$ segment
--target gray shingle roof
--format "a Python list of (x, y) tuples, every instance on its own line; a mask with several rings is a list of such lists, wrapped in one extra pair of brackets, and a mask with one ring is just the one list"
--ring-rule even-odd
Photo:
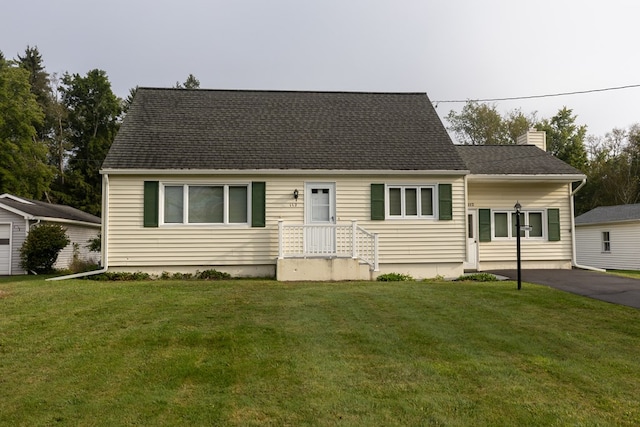
[(372, 93), (191, 90), (140, 88), (103, 164), (103, 169), (216, 169), (377, 170), (467, 170), (425, 93)]
[(458, 152), (472, 174), (491, 175), (513, 174), (536, 175), (583, 175), (580, 171), (533, 145), (481, 145), (477, 146), (463, 145), (456, 146)]
[(37, 218), (49, 218), (60, 219), (84, 222), (94, 224), (101, 224), (101, 218), (66, 205), (62, 205), (52, 204), (24, 198), (20, 199), (31, 203), (26, 203), (7, 197), (0, 197), (0, 204), (14, 209)]
[(597, 207), (575, 218), (575, 225), (581, 225), (627, 221), (640, 220), (640, 204), (629, 204), (625, 205), (609, 206)]

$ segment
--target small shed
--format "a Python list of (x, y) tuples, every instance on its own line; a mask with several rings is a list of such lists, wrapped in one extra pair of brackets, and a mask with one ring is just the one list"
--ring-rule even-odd
[(640, 270), (640, 203), (614, 206), (598, 207), (575, 218), (576, 246), (576, 256), (579, 264), (606, 269)]
[(30, 230), (35, 225), (41, 223), (55, 223), (64, 227), (71, 242), (60, 253), (54, 268), (67, 268), (73, 259), (75, 246), (78, 256), (82, 259), (96, 262), (100, 258), (100, 254), (90, 252), (87, 246), (89, 240), (98, 236), (101, 229), (101, 218), (68, 206), (54, 204), (23, 198), (8, 194), (1, 194), (0, 199), (0, 275), (15, 275), (28, 273), (21, 267), (20, 250)]

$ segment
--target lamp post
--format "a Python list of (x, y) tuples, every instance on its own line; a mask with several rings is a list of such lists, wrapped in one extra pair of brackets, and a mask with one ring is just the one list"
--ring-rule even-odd
[(514, 207), (516, 214), (516, 238), (517, 260), (517, 289), (520, 290), (521, 288), (521, 247), (520, 224), (520, 214), (521, 206), (519, 202), (517, 201)]

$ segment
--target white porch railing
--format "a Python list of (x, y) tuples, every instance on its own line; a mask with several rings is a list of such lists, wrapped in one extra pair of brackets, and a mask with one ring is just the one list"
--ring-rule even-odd
[(371, 270), (379, 271), (378, 258), (378, 233), (371, 233), (357, 225), (357, 220), (352, 220), (350, 224), (340, 225), (336, 224), (316, 225), (294, 224), (284, 224), (284, 220), (278, 220), (278, 258), (303, 258), (307, 257), (326, 258), (340, 257), (358, 259), (369, 265)]

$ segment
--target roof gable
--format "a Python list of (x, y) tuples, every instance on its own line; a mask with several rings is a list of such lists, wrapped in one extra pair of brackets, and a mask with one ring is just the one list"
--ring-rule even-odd
[(597, 207), (575, 218), (575, 225), (581, 225), (594, 224), (640, 220), (640, 204), (626, 204), (628, 205), (607, 206)]
[(231, 91), (140, 88), (103, 164), (103, 169), (138, 169), (253, 170), (435, 170), (462, 171), (467, 170), (425, 93), (282, 92), (272, 91)]
[(456, 149), (472, 174), (486, 175), (583, 175), (582, 172), (534, 145), (457, 145)]
[(66, 205), (62, 205), (52, 204), (25, 198), (20, 198), (8, 194), (4, 194), (0, 196), (0, 207), (29, 219), (41, 219), (71, 221), (84, 222), (90, 224), (101, 224), (101, 218)]

